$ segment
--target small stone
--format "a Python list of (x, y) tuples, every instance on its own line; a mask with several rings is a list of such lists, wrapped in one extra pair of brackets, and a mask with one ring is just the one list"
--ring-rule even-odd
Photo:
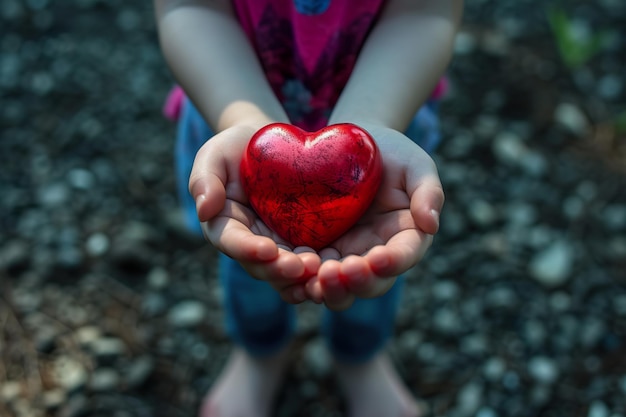
[(187, 300), (179, 303), (172, 308), (169, 313), (167, 318), (169, 323), (173, 326), (178, 327), (192, 327), (201, 324), (206, 318), (206, 309), (203, 303), (193, 300)]
[(147, 278), (149, 286), (155, 290), (159, 290), (165, 288), (168, 284), (170, 280), (169, 273), (165, 268), (159, 267), (154, 267), (149, 273)]
[(32, 249), (25, 241), (14, 239), (5, 242), (4, 246), (0, 247), (0, 270), (20, 270), (25, 268), (29, 265)]
[(323, 339), (317, 338), (311, 341), (305, 346), (303, 354), (306, 365), (317, 378), (322, 378), (330, 374), (332, 367), (332, 359)]
[(610, 411), (607, 405), (603, 401), (597, 400), (592, 402), (589, 408), (588, 412), (587, 417), (610, 417)]
[(550, 304), (553, 310), (557, 312), (565, 312), (570, 308), (571, 304), (571, 296), (567, 293), (563, 291), (558, 291), (551, 295), (550, 300)]
[(563, 285), (570, 277), (573, 268), (574, 260), (574, 251), (571, 245), (564, 241), (557, 241), (538, 253), (531, 259), (529, 267), (531, 276), (546, 287), (551, 288)]
[(20, 383), (16, 381), (5, 381), (0, 387), (0, 398), (3, 402), (8, 404), (17, 398), (21, 393), (22, 388)]
[(85, 347), (90, 346), (97, 340), (101, 337), (101, 332), (100, 328), (91, 325), (87, 325), (79, 328), (74, 332), (74, 336), (77, 341), (81, 346)]
[(545, 341), (547, 337), (547, 333), (546, 329), (544, 325), (541, 321), (537, 320), (528, 320), (524, 326), (524, 337), (527, 342), (530, 346), (538, 347), (542, 345)]
[(39, 192), (38, 198), (40, 203), (45, 206), (53, 208), (59, 206), (66, 204), (70, 196), (70, 192), (68, 188), (65, 184), (61, 183), (56, 183), (43, 187)]
[(102, 233), (94, 233), (87, 238), (85, 245), (85, 249), (88, 254), (93, 257), (99, 257), (105, 254), (109, 250), (110, 246), (110, 240), (106, 234)]
[(619, 387), (622, 393), (625, 394), (626, 394), (626, 375), (623, 375), (619, 380)]
[(612, 204), (605, 207), (602, 211), (601, 217), (603, 222), (608, 230), (616, 231), (621, 231), (626, 230), (626, 205), (622, 204)]
[(527, 153), (527, 149), (521, 137), (513, 132), (509, 131), (500, 132), (495, 138), (494, 137), (492, 150), (495, 156), (500, 162), (511, 165), (518, 165), (523, 156)]
[(411, 355), (415, 355), (423, 339), (423, 335), (419, 332), (415, 330), (406, 330), (398, 337), (397, 344), (400, 350), (405, 353)]
[(603, 98), (607, 100), (612, 100), (616, 99), (620, 97), (624, 89), (624, 82), (621, 76), (613, 74), (607, 74), (600, 79), (597, 84), (597, 90), (599, 95)]
[(459, 296), (460, 292), (459, 286), (454, 282), (449, 280), (441, 280), (436, 282), (435, 282), (432, 289), (433, 295), (437, 300), (442, 301), (448, 301), (456, 299)]
[(533, 205), (519, 201), (517, 201), (512, 203), (508, 206), (506, 215), (510, 223), (516, 226), (528, 226), (536, 222), (538, 216), (537, 209)]
[(589, 122), (585, 114), (575, 105), (568, 103), (562, 103), (557, 106), (554, 115), (555, 121), (571, 133), (579, 137), (585, 136), (589, 130)]
[(131, 363), (127, 369), (127, 372), (125, 376), (125, 383), (127, 387), (131, 389), (141, 387), (145, 383), (152, 373), (154, 369), (154, 363), (153, 359), (149, 356), (143, 356), (136, 359)]
[(93, 391), (103, 392), (104, 391), (111, 391), (119, 385), (120, 377), (118, 373), (115, 369), (111, 368), (100, 368), (93, 372), (89, 386)]
[(87, 191), (91, 189), (94, 186), (95, 180), (94, 174), (85, 169), (76, 168), (68, 172), (67, 177), (68, 183), (74, 188)]
[(488, 202), (484, 200), (477, 199), (470, 202), (468, 209), (468, 214), (470, 219), (477, 225), (485, 227), (489, 226), (495, 222), (497, 218), (497, 213), (494, 207)]
[(588, 349), (593, 347), (597, 345), (600, 341), (606, 332), (607, 328), (605, 322), (599, 318), (595, 317), (589, 317), (582, 321), (581, 327), (579, 331), (579, 335), (582, 346)]
[(436, 310), (432, 318), (433, 327), (439, 332), (446, 335), (454, 335), (458, 333), (461, 329), (462, 325), (458, 314), (453, 310), (447, 307), (442, 307)]
[(531, 358), (528, 364), (528, 372), (537, 382), (545, 384), (552, 384), (559, 378), (559, 368), (555, 361), (549, 358), (542, 356), (537, 356), (532, 358)]
[(613, 309), (617, 315), (622, 316), (626, 316), (626, 294), (619, 294), (614, 297), (612, 301), (613, 303)]
[(477, 356), (485, 354), (488, 350), (489, 346), (487, 338), (483, 334), (477, 333), (466, 336), (461, 340), (460, 349), (462, 353), (473, 356)]
[(86, 385), (88, 378), (88, 374), (84, 366), (79, 362), (71, 358), (63, 356), (54, 361), (54, 371), (55, 379), (59, 385), (69, 392), (72, 392), (81, 389)]
[(551, 387), (544, 384), (539, 384), (541, 385), (536, 385), (531, 388), (530, 393), (531, 404), (537, 407), (542, 407), (546, 405), (549, 401), (552, 393)]
[(127, 350), (125, 343), (120, 339), (112, 337), (104, 337), (97, 339), (91, 343), (91, 349), (95, 356), (100, 360), (107, 360), (115, 358), (121, 356), (125, 354)]
[(64, 404), (67, 398), (66, 390), (56, 388), (58, 389), (49, 390), (44, 392), (43, 397), (43, 404), (47, 411), (52, 411), (57, 409)]
[(498, 417), (498, 414), (491, 408), (484, 406), (480, 408), (476, 414), (476, 417)]
[(494, 382), (499, 381), (504, 375), (506, 371), (506, 364), (502, 358), (498, 357), (492, 357), (487, 360), (483, 366), (483, 374), (485, 378), (489, 381)]
[(478, 410), (483, 400), (483, 393), (484, 389), (482, 385), (476, 382), (470, 382), (462, 387), (458, 395), (458, 403), (455, 411), (461, 417), (466, 417), (473, 416)]
[(472, 34), (465, 31), (460, 31), (457, 35), (455, 39), (454, 50), (457, 55), (468, 55), (472, 53), (476, 48), (477, 42), (476, 37)]

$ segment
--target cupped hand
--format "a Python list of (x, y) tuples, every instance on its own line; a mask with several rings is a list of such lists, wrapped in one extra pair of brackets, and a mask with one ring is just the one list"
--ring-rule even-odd
[(241, 186), (239, 174), (239, 165), (246, 145), (257, 129), (252, 126), (236, 126), (222, 131), (206, 142), (196, 155), (189, 182), (189, 189), (196, 203), (196, 208), (206, 238), (219, 250), (239, 262), (248, 273), (255, 278), (267, 281), (288, 303), (298, 303), (307, 299), (305, 285), (309, 278), (316, 274), (321, 262), (320, 257), (312, 250), (308, 248), (289, 249), (288, 244), (266, 226), (249, 206), (246, 196)]
[(317, 275), (306, 283), (307, 296), (317, 302), (323, 302), (332, 310), (342, 310), (350, 307), (356, 298), (370, 298), (380, 296), (387, 292), (395, 282), (397, 276), (407, 271), (419, 262), (432, 243), (433, 235), (438, 231), (440, 214), (444, 201), (444, 194), (434, 161), (426, 152), (404, 135), (392, 129), (377, 126), (371, 127), (364, 126), (375, 139), (382, 154), (384, 170), (382, 183), (373, 203), (356, 225), (330, 245), (319, 252), (323, 262), (317, 271)]

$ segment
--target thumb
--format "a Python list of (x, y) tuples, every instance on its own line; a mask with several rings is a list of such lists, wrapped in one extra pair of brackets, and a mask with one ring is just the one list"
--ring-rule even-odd
[(439, 228), (439, 220), (445, 199), (443, 188), (438, 176), (435, 171), (435, 173), (424, 176), (417, 182), (410, 196), (410, 210), (417, 226), (424, 232), (432, 235), (436, 234)]

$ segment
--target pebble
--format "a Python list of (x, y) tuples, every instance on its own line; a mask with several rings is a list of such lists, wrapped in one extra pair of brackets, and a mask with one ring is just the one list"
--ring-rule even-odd
[(83, 364), (73, 358), (66, 356), (61, 356), (54, 361), (54, 373), (56, 382), (68, 392), (72, 392), (83, 388), (87, 384), (89, 376)]
[(618, 98), (622, 95), (624, 88), (624, 82), (621, 76), (614, 74), (607, 74), (599, 79), (597, 85), (597, 89), (599, 96), (607, 100), (614, 100)]
[(476, 417), (498, 417), (498, 413), (490, 407), (484, 406), (480, 408), (476, 414)]
[(160, 267), (156, 267), (151, 269), (149, 273), (147, 278), (148, 284), (151, 288), (156, 290), (160, 290), (164, 289), (168, 285), (170, 281), (170, 277), (168, 271), (164, 268)]
[(479, 199), (473, 199), (469, 204), (468, 211), (468, 215), (471, 220), (477, 225), (483, 227), (487, 227), (492, 225), (497, 219), (498, 215), (496, 210), (493, 205), (489, 202), (485, 200)]
[(504, 375), (506, 371), (506, 363), (502, 358), (498, 357), (490, 357), (483, 365), (482, 371), (483, 375), (488, 381), (495, 382), (499, 381)]
[(52, 411), (56, 410), (59, 408), (66, 402), (67, 398), (67, 392), (63, 389), (58, 388), (45, 391), (43, 395), (43, 404), (47, 411)]
[(91, 344), (91, 349), (96, 358), (101, 361), (107, 361), (112, 360), (118, 357), (123, 355), (127, 352), (127, 348), (125, 343), (121, 339), (113, 337), (104, 337), (94, 340)]
[(530, 261), (529, 268), (532, 277), (547, 288), (552, 288), (560, 286), (566, 283), (571, 276), (574, 264), (574, 250), (570, 244), (564, 241), (556, 241), (533, 256)]
[(86, 325), (75, 330), (74, 335), (75, 339), (81, 346), (85, 347), (89, 347), (101, 337), (101, 330), (99, 327), (92, 325)]
[(192, 300), (179, 302), (179, 303), (172, 307), (167, 316), (167, 319), (170, 324), (175, 327), (192, 327), (201, 324), (205, 321), (207, 312), (204, 304), (198, 301)]
[(610, 411), (607, 405), (603, 401), (597, 400), (592, 402), (587, 413), (587, 417), (610, 417)]
[(467, 55), (472, 53), (476, 48), (478, 42), (476, 38), (473, 34), (466, 31), (460, 31), (457, 35), (455, 39), (454, 50), (456, 54), (461, 55)]
[(460, 289), (458, 285), (454, 282), (450, 280), (441, 280), (434, 283), (432, 290), (433, 295), (437, 300), (442, 301), (450, 301), (456, 299), (460, 294)]
[(153, 359), (149, 356), (141, 356), (141, 357), (134, 359), (126, 369), (125, 379), (125, 385), (130, 389), (138, 388), (143, 385), (154, 371), (155, 364)]
[(89, 384), (89, 388), (94, 391), (99, 392), (109, 391), (112, 390), (118, 386), (120, 381), (120, 377), (116, 369), (110, 368), (99, 368), (94, 371), (91, 376), (91, 379)]
[(64, 205), (67, 203), (70, 197), (70, 191), (66, 185), (62, 183), (53, 183), (55, 184), (50, 184), (41, 188), (38, 194), (39, 201), (44, 207), (52, 208)]
[(331, 373), (333, 361), (331, 355), (326, 346), (324, 339), (320, 338), (315, 338), (308, 343), (304, 348), (303, 353), (303, 359), (308, 369), (318, 378), (323, 378)]
[(462, 328), (462, 323), (459, 316), (457, 312), (447, 307), (441, 307), (434, 312), (432, 319), (434, 329), (444, 335), (456, 335)]
[(22, 387), (20, 383), (16, 381), (11, 381), (10, 380), (3, 382), (0, 386), (0, 399), (5, 403), (9, 403), (11, 402), (20, 396), (22, 391)]
[(502, 131), (496, 135), (493, 141), (492, 150), (496, 158), (501, 162), (508, 165), (517, 166), (524, 156), (528, 151), (521, 137), (512, 131)]
[(554, 117), (556, 122), (573, 134), (579, 137), (583, 137), (589, 132), (589, 122), (586, 116), (580, 108), (570, 103), (560, 103), (555, 110)]
[(76, 168), (71, 170), (67, 173), (67, 180), (70, 185), (75, 188), (80, 190), (87, 191), (91, 189), (95, 183), (95, 178), (92, 172), (85, 169)]
[(550, 358), (542, 356), (535, 356), (530, 359), (528, 365), (528, 371), (531, 377), (540, 383), (549, 385), (555, 383), (559, 376), (559, 368), (555, 361)]
[(579, 332), (579, 339), (581, 344), (584, 348), (589, 349), (596, 346), (602, 338), (606, 333), (607, 329), (604, 321), (598, 317), (588, 316), (584, 321), (583, 319)]
[(474, 382), (469, 382), (460, 389), (457, 399), (457, 407), (455, 408), (456, 414), (460, 417), (469, 417), (474, 415), (482, 404), (484, 388), (480, 383)]
[(106, 234), (102, 233), (94, 233), (87, 238), (85, 245), (85, 249), (88, 254), (93, 257), (98, 257), (102, 256), (107, 253), (110, 247), (110, 240)]

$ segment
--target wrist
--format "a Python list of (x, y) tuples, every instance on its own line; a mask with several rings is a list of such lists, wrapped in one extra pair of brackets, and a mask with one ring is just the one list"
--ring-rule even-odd
[(217, 130), (220, 131), (235, 127), (244, 127), (256, 130), (271, 123), (280, 122), (289, 123), (287, 116), (282, 112), (277, 111), (271, 112), (265, 111), (255, 104), (250, 102), (238, 101), (232, 103), (225, 108), (221, 114), (218, 121)]

